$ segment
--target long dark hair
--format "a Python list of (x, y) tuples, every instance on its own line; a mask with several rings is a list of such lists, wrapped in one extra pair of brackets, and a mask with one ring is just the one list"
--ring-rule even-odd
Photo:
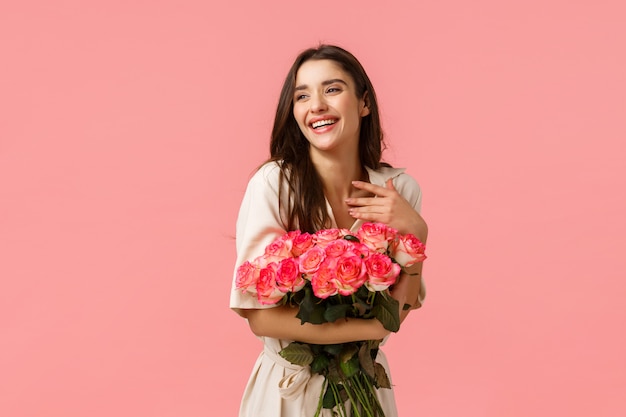
[[(298, 55), (287, 75), (281, 91), (270, 142), (270, 160), (278, 163), (281, 168), (279, 189), (282, 194), (284, 182), (288, 184), (288, 206), (285, 211), (286, 215), (286, 230), (298, 229), (309, 232), (330, 227), (330, 220), (326, 206), (321, 179), (312, 162), (309, 153), (309, 144), (300, 129), (293, 115), (293, 102), (297, 72), (303, 63), (310, 60), (331, 60), (339, 65), (353, 80), (358, 98), (365, 98), (370, 114), (361, 119), (359, 143), (359, 158), (362, 165), (377, 170), (381, 165), (381, 160), (384, 142), (375, 92), (370, 80), (360, 62), (349, 52), (337, 46), (331, 45), (320, 45), (319, 47), (307, 49)], [(283, 201), (280, 195), (278, 200)]]

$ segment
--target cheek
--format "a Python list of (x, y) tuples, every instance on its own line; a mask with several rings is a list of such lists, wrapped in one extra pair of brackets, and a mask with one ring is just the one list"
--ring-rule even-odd
[(304, 131), (306, 128), (305, 117), (306, 119), (306, 112), (300, 111), (299, 112), (297, 108), (294, 108), (293, 113), (294, 118), (296, 121), (301, 130)]
[(294, 106), (292, 113), (294, 117), (298, 124), (304, 123), (303, 122), (304, 112), (298, 106)]

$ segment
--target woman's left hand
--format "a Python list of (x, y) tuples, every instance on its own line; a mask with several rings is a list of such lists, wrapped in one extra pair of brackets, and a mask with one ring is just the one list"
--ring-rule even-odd
[(370, 197), (350, 198), (346, 200), (346, 204), (351, 206), (349, 212), (351, 216), (362, 221), (383, 223), (395, 229), (404, 234), (411, 233), (418, 237), (422, 242), (426, 242), (427, 228), (425, 221), (403, 196), (398, 193), (393, 184), (393, 179), (388, 179), (384, 187), (361, 181), (353, 181), (353, 186), (359, 189), (367, 191), (375, 195), (377, 197)]

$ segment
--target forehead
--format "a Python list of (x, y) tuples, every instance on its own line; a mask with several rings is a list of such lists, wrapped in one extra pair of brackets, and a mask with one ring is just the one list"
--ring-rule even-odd
[(328, 80), (336, 79), (340, 79), (351, 85), (353, 84), (352, 77), (342, 69), (340, 65), (334, 61), (326, 59), (321, 60), (309, 60), (303, 63), (298, 70), (296, 76), (296, 86), (304, 85), (311, 86), (319, 85)]

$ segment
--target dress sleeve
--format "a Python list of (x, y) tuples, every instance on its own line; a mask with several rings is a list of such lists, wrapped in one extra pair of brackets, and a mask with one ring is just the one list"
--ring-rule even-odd
[(415, 179), (411, 176), (405, 173), (400, 173), (394, 180), (394, 186), (399, 193), (412, 205), (417, 212), (421, 212), (422, 198), (422, 194), (421, 189), (419, 185)]
[[(418, 213), (421, 212), (422, 196), (421, 188), (415, 179), (406, 173), (402, 173), (394, 178), (394, 186), (399, 193), (411, 204)], [(418, 299), (419, 303), (414, 307), (417, 308), (421, 307), (426, 295), (426, 289), (423, 276), (423, 273), (420, 277), (421, 281), (420, 291)]]
[(241, 315), (241, 309), (269, 308), (274, 306), (260, 304), (254, 295), (243, 293), (235, 288), (236, 269), (247, 260), (251, 260), (263, 254), (266, 246), (280, 236), (286, 233), (279, 207), (279, 192), (278, 188), (280, 169), (276, 163), (268, 163), (260, 168), (249, 181), (248, 185), (241, 204), (236, 224), (236, 246), (237, 256), (231, 286), (230, 307)]

